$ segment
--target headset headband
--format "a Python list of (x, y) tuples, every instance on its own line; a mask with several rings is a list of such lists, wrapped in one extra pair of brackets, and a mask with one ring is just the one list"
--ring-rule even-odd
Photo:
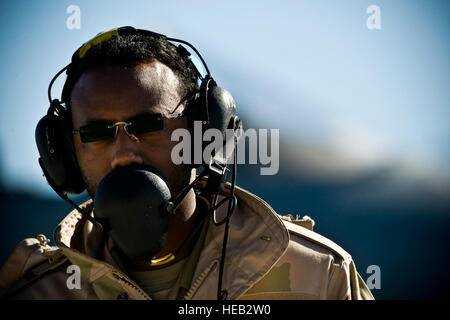
[[(116, 28), (98, 34), (93, 38), (84, 44), (78, 49), (75, 52), (72, 56), (71, 63), (66, 66), (55, 75), (50, 82), (48, 89), (48, 99), (51, 104), (53, 100), (51, 96), (51, 89), (56, 79), (65, 71), (69, 73), (72, 68), (86, 58), (86, 55), (89, 50), (103, 42), (115, 37), (133, 34), (139, 34), (153, 37), (159, 39), (181, 43), (182, 43), (190, 47), (200, 59), (206, 71), (206, 75), (203, 77), (191, 59), (191, 63), (199, 78), (203, 80), (212, 78), (208, 66), (199, 52), (193, 45), (186, 41), (179, 39), (168, 37), (162, 34), (142, 29), (136, 29), (130, 26), (126, 26), (122, 27)], [(188, 57), (191, 55), (189, 51), (180, 44), (177, 47), (177, 51), (183, 56)]]

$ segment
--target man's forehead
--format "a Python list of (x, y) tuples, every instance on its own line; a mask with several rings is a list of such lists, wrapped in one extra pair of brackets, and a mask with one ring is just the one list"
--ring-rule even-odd
[(77, 82), (74, 87), (71, 98), (72, 113), (76, 117), (114, 120), (118, 120), (144, 112), (170, 114), (176, 107), (180, 100), (178, 89), (179, 82), (178, 78), (169, 67), (157, 61), (147, 63), (143, 63), (130, 67), (112, 66), (95, 68), (84, 73)]

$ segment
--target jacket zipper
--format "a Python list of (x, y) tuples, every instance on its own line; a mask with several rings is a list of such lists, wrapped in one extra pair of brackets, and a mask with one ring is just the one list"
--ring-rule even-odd
[(219, 259), (214, 259), (208, 266), (200, 275), (194, 282), (193, 284), (186, 295), (184, 296), (183, 300), (190, 300), (192, 297), (197, 291), (200, 286), (209, 274), (215, 270), (216, 269), (219, 262)]
[(124, 275), (117, 271), (113, 271), (112, 273), (113, 277), (119, 281), (120, 282), (125, 284), (129, 287), (140, 296), (146, 300), (153, 300), (142, 290), (141, 290), (139, 286), (129, 279)]

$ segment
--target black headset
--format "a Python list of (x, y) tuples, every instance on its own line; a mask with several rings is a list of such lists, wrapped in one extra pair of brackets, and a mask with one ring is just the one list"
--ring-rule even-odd
[[(79, 194), (85, 190), (85, 186), (76, 157), (73, 140), (71, 117), (65, 105), (69, 99), (67, 80), (64, 86), (61, 100), (51, 98), (51, 88), (56, 79), (65, 71), (69, 75), (77, 64), (86, 62), (86, 52), (92, 47), (112, 38), (132, 34), (141, 34), (168, 41), (185, 44), (191, 48), (200, 59), (206, 71), (206, 75), (202, 76), (192, 61), (189, 59), (201, 82), (199, 91), (194, 94), (187, 102), (185, 109), (188, 116), (189, 128), (193, 134), (194, 121), (201, 121), (202, 133), (208, 129), (218, 129), (224, 138), (223, 144), (225, 152), (215, 154), (205, 163), (203, 157), (203, 151), (206, 145), (202, 141), (202, 165), (204, 170), (186, 190), (202, 177), (208, 175), (207, 183), (202, 194), (208, 199), (212, 199), (212, 220), (215, 225), (225, 224), (225, 229), (219, 273), (217, 299), (227, 299), (227, 291), (222, 289), (222, 281), (230, 217), (237, 205), (237, 199), (234, 194), (236, 177), (237, 154), (236, 150), (242, 127), (242, 122), (237, 116), (235, 103), (230, 93), (216, 84), (204, 60), (195, 47), (186, 41), (167, 37), (161, 34), (146, 30), (125, 26), (101, 33), (81, 46), (73, 55), (71, 63), (59, 71), (51, 80), (48, 89), (48, 97), (50, 104), (46, 115), (38, 122), (35, 132), (35, 138), (40, 157), (39, 163), (50, 186), (61, 198), (68, 202), (90, 221), (101, 228), (105, 227), (67, 197), (67, 193)], [(226, 181), (228, 173), (228, 162), (234, 150), (234, 159), (230, 195), (217, 203), (218, 196)], [(228, 202), (228, 210), (225, 218), (218, 222), (216, 218), (216, 209)], [(176, 48), (178, 53), (183, 57), (191, 56), (189, 52), (180, 44)], [(233, 130), (233, 137), (227, 136), (227, 129)], [(200, 166), (194, 164), (192, 151), (192, 156), (191, 162), (194, 169)]]
[[(54, 82), (65, 70), (68, 75), (73, 70), (75, 65), (86, 59), (86, 53), (92, 47), (110, 38), (132, 34), (141, 34), (169, 41), (186, 44), (195, 52), (202, 62), (207, 74), (202, 76), (191, 60), (191, 62), (201, 82), (200, 89), (188, 103), (186, 108), (191, 131), (194, 121), (201, 121), (203, 134), (204, 130), (212, 128), (218, 129), (226, 138), (226, 129), (233, 129), (236, 133), (241, 127), (241, 122), (236, 113), (236, 105), (230, 93), (217, 85), (200, 53), (187, 41), (167, 37), (158, 33), (126, 26), (101, 33), (81, 46), (73, 55), (71, 63), (58, 72), (49, 83), (48, 96), (50, 104), (46, 115), (41, 119), (37, 125), (35, 133), (36, 142), (40, 157), (39, 163), (49, 184), (58, 194), (67, 193), (77, 194), (84, 191), (85, 185), (76, 158), (73, 142), (71, 118), (64, 104), (68, 102), (52, 99), (51, 94), (51, 89)], [(206, 189), (209, 190), (209, 195), (216, 194), (223, 184), (223, 176), (226, 180), (226, 159), (215, 159), (209, 163), (201, 163), (204, 167), (209, 169), (209, 173), (216, 176), (220, 175), (222, 179), (212, 179)], [(191, 55), (180, 43), (177, 47), (177, 52), (184, 57)], [(63, 101), (65, 95), (66, 84), (62, 93)], [(200, 165), (192, 165), (197, 168)]]

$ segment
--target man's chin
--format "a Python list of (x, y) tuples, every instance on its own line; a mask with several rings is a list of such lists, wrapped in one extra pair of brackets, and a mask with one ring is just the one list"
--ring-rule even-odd
[(96, 187), (97, 186), (93, 187), (88, 185), (86, 185), (86, 190), (91, 199), (93, 200), (95, 199)]

